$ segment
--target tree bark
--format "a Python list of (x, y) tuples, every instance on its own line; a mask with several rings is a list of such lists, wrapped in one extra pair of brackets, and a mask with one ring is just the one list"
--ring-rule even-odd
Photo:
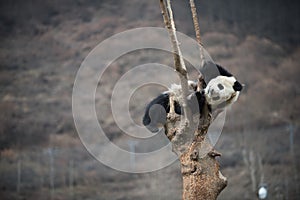
[(204, 54), (202, 40), (201, 41), (200, 26), (198, 21), (198, 17), (195, 4), (194, 1), (195, 0), (190, 0), (190, 4), (192, 16), (194, 27), (195, 31), (196, 39), (199, 45), (200, 56), (201, 62), (201, 67), (205, 66), (204, 65)]
[[(215, 157), (222, 155), (214, 150), (206, 137), (207, 132), (211, 121), (211, 113), (209, 113), (207, 105), (206, 108), (195, 131), (191, 133), (191, 131), (183, 132), (179, 131), (180, 127), (177, 122), (181, 117), (174, 113), (169, 113), (165, 127), (165, 133), (172, 143), (174, 152), (178, 155), (181, 165), (181, 172), (183, 180), (183, 187), (182, 200), (210, 200), (216, 199), (220, 193), (227, 185), (227, 180), (220, 171), (219, 164)], [(192, 134), (192, 140), (189, 138), (188, 134)], [(188, 129), (193, 131), (193, 128)]]
[[(207, 103), (204, 107), (201, 116), (198, 114), (192, 116), (190, 112), (185, 112), (184, 120), (172, 110), (174, 101), (171, 95), (170, 97), (170, 111), (167, 117), (167, 121), (165, 125), (165, 134), (172, 143), (173, 150), (179, 158), (181, 165), (181, 170), (183, 181), (183, 191), (182, 196), (183, 200), (211, 200), (216, 199), (220, 193), (227, 185), (227, 179), (220, 173), (218, 161), (215, 158), (221, 154), (215, 151), (206, 136), (209, 127), (212, 120), (212, 113), (210, 113)], [(170, 0), (166, 0), (166, 5), (164, 0), (160, 0), (160, 4), (164, 22), (169, 34), (172, 44), (174, 56), (175, 69), (178, 73), (181, 83), (183, 92), (184, 102), (183, 109), (189, 111), (186, 107), (186, 99), (188, 92), (187, 81), (188, 77), (176, 35), (176, 31)], [(198, 91), (202, 90), (205, 84), (203, 77), (200, 77), (198, 81)], [(191, 6), (192, 10), (193, 18), (194, 20), (196, 13), (193, 1)], [(199, 25), (196, 32), (199, 43), (200, 41)]]
[[(203, 158), (198, 158), (194, 160), (191, 157), (197, 152), (191, 148), (187, 153), (183, 154), (180, 158), (181, 165), (182, 169), (181, 170), (183, 178), (183, 199), (188, 199), (197, 200), (201, 199), (205, 200), (216, 199), (221, 191), (226, 187), (227, 181), (225, 177), (221, 173), (219, 170), (219, 165), (214, 156), (213, 153), (208, 154)], [(201, 143), (197, 144), (194, 145), (200, 147)]]
[(180, 79), (182, 90), (183, 99), (183, 103), (182, 107), (183, 107), (185, 119), (184, 118), (185, 124), (187, 124), (189, 120), (189, 116), (188, 116), (190, 112), (188, 111), (187, 106), (186, 98), (188, 95), (188, 75), (186, 69), (186, 68), (182, 54), (180, 49), (178, 40), (177, 38), (175, 24), (173, 18), (173, 14), (170, 1), (171, 0), (167, 0), (167, 9), (166, 7), (163, 0), (160, 0), (160, 4), (164, 21), (170, 37), (172, 45), (173, 51), (175, 69)]

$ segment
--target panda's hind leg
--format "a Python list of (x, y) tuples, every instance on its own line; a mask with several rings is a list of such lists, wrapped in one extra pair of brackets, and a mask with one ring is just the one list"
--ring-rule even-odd
[(156, 132), (159, 130), (158, 127), (165, 124), (166, 120), (167, 114), (170, 110), (169, 99), (169, 95), (168, 93), (164, 93), (162, 94), (161, 94), (150, 102), (146, 107), (145, 113), (143, 119), (143, 125), (147, 127), (151, 132)]

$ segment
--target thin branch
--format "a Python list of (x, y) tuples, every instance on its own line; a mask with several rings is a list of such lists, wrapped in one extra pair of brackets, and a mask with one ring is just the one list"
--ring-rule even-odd
[(196, 39), (197, 41), (200, 46), (199, 48), (200, 52), (201, 66), (199, 67), (203, 67), (204, 65), (204, 53), (201, 37), (200, 32), (200, 28), (197, 15), (196, 7), (194, 1), (195, 0), (190, 0), (190, 4), (192, 15), (193, 22), (196, 36)]
[(258, 163), (258, 167), (260, 175), (260, 184), (264, 183), (264, 171), (263, 166), (262, 159), (260, 155), (261, 154), (257, 154)]
[(160, 5), (165, 25), (168, 31), (171, 40), (173, 52), (175, 69), (177, 72), (179, 76), (181, 84), (182, 89), (183, 101), (183, 105), (182, 105), (184, 112), (185, 122), (186, 126), (190, 120), (190, 112), (188, 108), (187, 107), (188, 85), (188, 75), (186, 69), (186, 68), (182, 54), (180, 49), (179, 44), (176, 33), (176, 29), (173, 16), (173, 13), (170, 0), (167, 0), (167, 9), (164, 0), (160, 0)]
[(167, 13), (166, 7), (164, 1), (165, 0), (160, 0), (160, 3), (161, 11), (165, 25), (165, 27), (167, 28), (168, 32), (171, 28), (169, 16)]
[(193, 24), (194, 22), (194, 27), (196, 35), (197, 42), (200, 44), (201, 44), (201, 41), (200, 28), (197, 16), (197, 13), (195, 5), (194, 0), (190, 0), (190, 5), (192, 14)]
[(252, 185), (252, 190), (255, 194), (257, 186), (256, 175), (255, 157), (253, 150), (251, 149), (249, 153), (250, 170), (250, 173)]
[[(172, 46), (174, 53), (174, 57), (177, 58), (173, 61), (175, 61), (175, 65), (176, 71), (177, 71), (182, 74), (182, 75), (187, 77), (186, 67), (185, 65), (181, 51), (179, 47), (179, 44), (176, 33), (176, 29), (174, 21), (172, 8), (171, 5), (170, 0), (167, 0), (167, 10), (169, 14), (168, 17), (169, 21), (168, 23), (169, 27), (168, 28), (170, 37), (171, 37)], [(165, 11), (165, 8), (164, 9)]]

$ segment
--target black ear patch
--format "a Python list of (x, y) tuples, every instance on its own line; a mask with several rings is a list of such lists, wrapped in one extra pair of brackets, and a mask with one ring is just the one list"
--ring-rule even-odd
[(233, 89), (236, 91), (241, 91), (243, 88), (243, 86), (237, 81), (236, 80), (233, 86)]
[(230, 77), (234, 76), (223, 67), (220, 65), (216, 64), (217, 67), (220, 74), (220, 75)]
[(213, 63), (215, 62), (210, 61), (206, 61), (204, 64), (204, 65), (200, 70), (201, 73), (204, 77), (205, 83), (208, 84), (211, 79), (216, 78), (216, 77), (222, 75), (220, 76), (232, 77), (233, 75), (223, 67), (220, 65)]

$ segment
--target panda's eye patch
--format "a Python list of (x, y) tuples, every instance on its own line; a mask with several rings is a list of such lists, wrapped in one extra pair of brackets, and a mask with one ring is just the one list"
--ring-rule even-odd
[(215, 101), (219, 100), (221, 98), (218, 96), (211, 98)]
[(220, 90), (223, 90), (224, 88), (225, 87), (221, 84), (219, 84), (217, 85)]

